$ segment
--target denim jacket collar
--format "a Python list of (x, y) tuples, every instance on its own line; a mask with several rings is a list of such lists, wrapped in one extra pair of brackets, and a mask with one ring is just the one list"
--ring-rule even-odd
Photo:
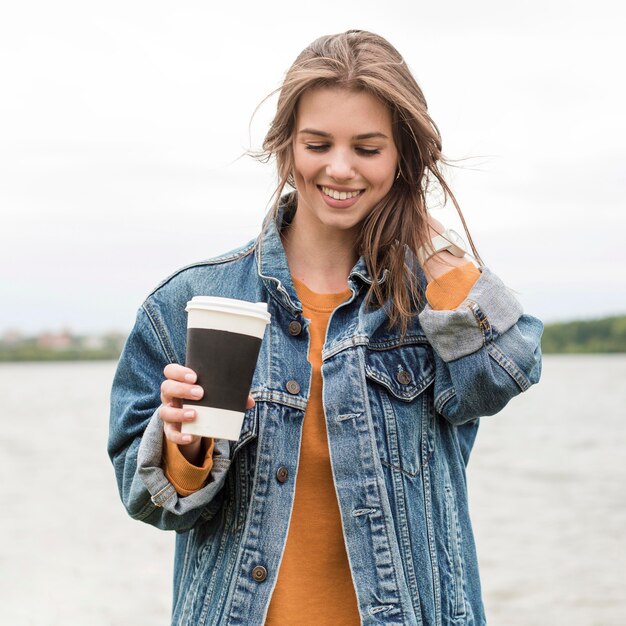
[(292, 314), (303, 311), (295, 290), (280, 234), (284, 223), (288, 223), (293, 215), (293, 210), (287, 201), (287, 197), (282, 197), (276, 219), (272, 219), (264, 227), (258, 238), (255, 253), (258, 274), (268, 290), (276, 299), (284, 307)]

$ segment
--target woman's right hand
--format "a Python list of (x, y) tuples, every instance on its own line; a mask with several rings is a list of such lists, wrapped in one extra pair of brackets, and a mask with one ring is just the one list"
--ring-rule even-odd
[[(161, 400), (162, 404), (159, 410), (159, 414), (164, 424), (164, 432), (167, 439), (181, 446), (200, 449), (201, 437), (181, 433), (181, 424), (193, 421), (196, 417), (196, 411), (189, 407), (182, 409), (183, 400), (200, 400), (203, 395), (203, 389), (196, 384), (197, 376), (195, 372), (189, 368), (178, 364), (168, 364), (164, 369), (165, 380), (161, 383)], [(251, 409), (255, 403), (251, 395), (249, 395), (246, 408)], [(181, 451), (192, 452), (181, 447)]]

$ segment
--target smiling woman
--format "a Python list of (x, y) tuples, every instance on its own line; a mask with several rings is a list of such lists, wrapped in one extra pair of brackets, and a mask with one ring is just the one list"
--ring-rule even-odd
[(369, 93), (336, 88), (318, 88), (307, 91), (299, 101), (296, 114), (297, 131), (294, 137), (294, 180), (298, 195), (299, 208), (292, 223), (293, 228), (306, 229), (308, 236), (331, 237), (339, 235), (346, 241), (357, 239), (359, 225), (389, 191), (396, 178), (398, 154), (393, 138), (391, 114), (382, 102)]
[[(405, 264), (405, 251), (429, 247), (431, 237), (443, 231), (443, 226), (428, 214), (426, 198), (430, 188), (437, 185), (455, 206), (464, 225), (462, 213), (440, 170), (446, 162), (441, 150), (441, 136), (428, 111), (424, 95), (401, 55), (391, 44), (379, 36), (361, 31), (349, 31), (342, 37), (320, 38), (302, 52), (288, 71), (280, 91), (276, 114), (264, 142), (263, 158), (276, 157), (279, 177), (274, 208), (264, 224), (276, 219), (279, 198), (286, 185), (296, 189), (299, 204), (305, 200), (319, 221), (322, 215), (339, 229), (334, 233), (317, 231), (326, 245), (326, 254), (316, 254), (306, 245), (311, 238), (298, 237), (296, 246), (289, 228), (284, 231), (284, 247), (291, 247), (290, 268), (313, 283), (318, 275), (317, 290), (335, 290), (358, 257), (362, 256), (373, 281), (366, 300), (382, 307), (387, 302), (391, 325), (398, 323), (403, 331), (407, 329), (415, 304), (423, 303), (423, 289), (416, 274)], [(430, 280), (467, 261), (444, 250), (423, 268)], [(320, 196), (326, 206), (325, 213), (316, 212), (314, 199)], [(311, 267), (311, 258), (333, 260), (325, 266)], [(480, 258), (466, 229), (473, 255), (480, 263)], [(348, 193), (361, 192), (356, 201), (348, 202)], [(306, 158), (305, 150), (317, 155), (320, 159)]]
[[(218, 625), (398, 624), (416, 626), (484, 625), (476, 552), (468, 512), (465, 470), (481, 416), (497, 413), (510, 399), (539, 381), (541, 321), (527, 315), (495, 274), (469, 260), (463, 240), (430, 217), (426, 203), (428, 185), (436, 181), (457, 205), (440, 172), (441, 141), (421, 91), (399, 53), (383, 38), (361, 30), (318, 38), (303, 51), (287, 73), (279, 95), (277, 111), (264, 142), (264, 157), (276, 157), (279, 179), (275, 201), (258, 238), (233, 252), (176, 271), (146, 298), (124, 350), (113, 385), (109, 449), (124, 504), (132, 517), (178, 533), (172, 623), (177, 626)], [(185, 302), (198, 295), (265, 303), (272, 318), (263, 338), (240, 435), (234, 441), (181, 434), (181, 425), (198, 417), (182, 403), (206, 396), (195, 372), (183, 365), (186, 349)], [(206, 359), (219, 364), (224, 354), (208, 353)]]

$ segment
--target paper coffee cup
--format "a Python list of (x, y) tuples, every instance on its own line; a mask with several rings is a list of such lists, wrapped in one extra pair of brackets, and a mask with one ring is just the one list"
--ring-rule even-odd
[(197, 383), (205, 392), (199, 401), (185, 400), (182, 408), (193, 408), (196, 412), (196, 419), (192, 422), (181, 424), (181, 433), (237, 441), (240, 435), (252, 380), (265, 328), (270, 322), (271, 316), (267, 310), (267, 304), (262, 302), (254, 303), (240, 300), (218, 297), (196, 296), (185, 306), (188, 314), (186, 365), (197, 373)]

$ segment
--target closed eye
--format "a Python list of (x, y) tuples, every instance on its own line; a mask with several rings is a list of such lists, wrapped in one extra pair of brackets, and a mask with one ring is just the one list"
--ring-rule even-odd
[(306, 144), (306, 149), (309, 150), (316, 152), (322, 152), (328, 149), (329, 146), (326, 144)]
[[(371, 149), (356, 147), (355, 150), (358, 154), (362, 156), (369, 157), (374, 156), (380, 154), (380, 149)], [(307, 143), (305, 145), (306, 149), (311, 151), (320, 153), (328, 150), (330, 146), (327, 144), (313, 144)]]

